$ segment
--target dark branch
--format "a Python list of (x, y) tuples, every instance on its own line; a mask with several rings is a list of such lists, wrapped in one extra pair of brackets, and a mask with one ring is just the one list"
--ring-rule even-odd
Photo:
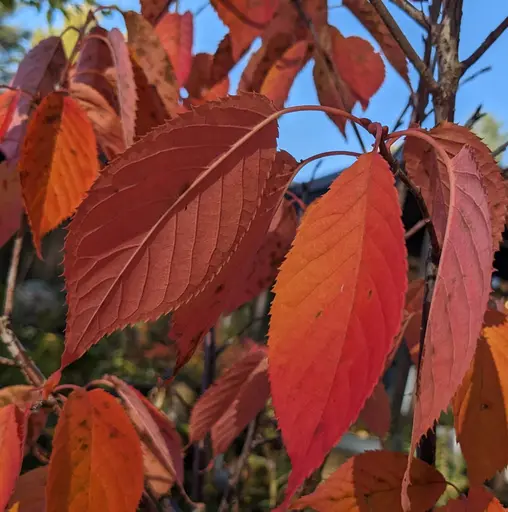
[(422, 11), (418, 9), (406, 0), (389, 0), (396, 5), (412, 18), (417, 23), (424, 28), (428, 28), (429, 24), (429, 21)]
[(508, 17), (506, 17), (486, 38), (474, 52), (467, 58), (461, 63), (462, 70), (462, 74), (464, 74), (466, 70), (476, 63), (490, 47), (501, 35), (508, 27)]
[(508, 140), (502, 144), (493, 151), (492, 152), (492, 156), (495, 158), (504, 152), (508, 147)]
[(390, 32), (401, 48), (407, 57), (427, 83), (428, 86), (431, 91), (437, 91), (439, 87), (430, 70), (416, 52), (390, 13), (381, 0), (370, 0), (370, 2), (376, 10), (386, 25)]

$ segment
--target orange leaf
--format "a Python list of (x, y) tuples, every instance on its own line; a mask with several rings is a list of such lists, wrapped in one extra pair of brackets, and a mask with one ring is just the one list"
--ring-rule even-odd
[(181, 439), (172, 422), (148, 400), (134, 388), (115, 376), (106, 376), (105, 379), (111, 382), (124, 402), (126, 410), (137, 431), (142, 433), (142, 441), (143, 459), (145, 475), (154, 493), (158, 495), (167, 494), (175, 481), (183, 483), (183, 463)]
[(137, 13), (133, 11), (125, 11), (123, 14), (128, 33), (128, 43), (134, 52), (137, 62), (144, 72), (149, 82), (155, 89), (159, 95), (168, 113), (173, 115), (177, 109), (179, 97), (179, 87), (176, 78), (174, 69), (165, 50), (164, 49), (156, 32), (147, 20)]
[(229, 0), (211, 0), (211, 3), (224, 24), (230, 29), (233, 59), (237, 61), (243, 52), (249, 48), (255, 38), (261, 34), (263, 30), (271, 20), (277, 9), (279, 0), (260, 0), (253, 2), (246, 0), (233, 1)]
[(24, 201), (32, 231), (35, 248), (39, 256), (41, 255), (40, 239), (73, 213), (96, 178), (98, 170), (95, 136), (87, 116), (72, 98), (63, 92), (54, 92), (44, 98), (29, 121), (19, 163), (20, 176)]
[[(362, 454), (352, 457), (341, 466), (318, 487), (315, 492), (296, 501), (291, 508), (299, 510), (310, 507), (319, 512), (351, 512), (384, 511), (397, 512), (402, 510), (400, 502), (402, 479), (407, 462), (407, 455), (398, 452), (380, 451), (369, 451)], [(446, 488), (445, 478), (433, 467), (417, 459), (412, 464), (411, 475), (412, 484), (409, 488), (409, 494), (414, 505), (410, 512), (424, 512), (432, 507)]]
[(268, 73), (261, 87), (260, 92), (272, 100), (277, 108), (283, 108), (290, 91), (292, 85), (297, 75), (306, 63), (309, 57), (309, 45), (307, 41), (300, 41), (288, 49), (274, 64)]
[(381, 438), (383, 438), (388, 434), (390, 427), (391, 415), (389, 398), (382, 380), (380, 380), (371, 395), (367, 400), (359, 415), (359, 419), (372, 433)]
[[(419, 439), (447, 407), (468, 369), (474, 354), (491, 286), (492, 238), (487, 200), (477, 164), (470, 149), (466, 146), (450, 161), (449, 176), (451, 192), (447, 226), (430, 310), (416, 395), (412, 437), (410, 453), (412, 453)], [(403, 505), (408, 508), (407, 496), (403, 496)], [(405, 481), (410, 476), (406, 472)]]
[[(26, 94), (21, 94), (18, 101), (9, 126), (0, 142), (0, 158), (2, 154), (5, 159), (0, 165), (0, 246), (4, 244), (19, 227), (23, 207), (17, 166), (21, 143), (25, 135), (27, 120), (34, 105), (32, 98)], [(12, 81), (11, 86), (42, 97), (50, 93), (58, 82), (66, 63), (66, 59), (60, 37), (50, 37), (42, 41), (28, 52), (20, 64)]]
[(238, 241), (222, 267), (202, 289), (198, 295), (175, 311), (172, 317), (172, 328), (169, 337), (176, 340), (179, 352), (174, 371), (175, 374), (189, 359), (203, 336), (217, 321), (221, 313), (231, 311), (238, 303), (238, 291), (236, 287), (237, 283), (247, 282), (258, 251), (261, 246), (278, 207), (297, 167), (297, 163), (293, 157), (286, 152), (280, 151), (276, 156), (269, 178), (263, 190), (259, 190), (260, 195), (255, 210), (252, 214), (251, 220), (244, 234)]
[(508, 464), (508, 411), (504, 396), (508, 396), (508, 319), (504, 314), (490, 310), (485, 314), (485, 324), (477, 346), (473, 362), (456, 394), (452, 403), (458, 440), (467, 463), (469, 480), (474, 483), (482, 483)]
[(75, 391), (68, 397), (56, 427), (48, 473), (46, 493), (47, 512), (86, 512), (121, 512), (135, 510), (141, 497), (143, 489), (143, 467), (140, 440), (126, 413), (116, 399), (102, 389), (95, 389), (89, 392), (81, 389)]
[(1, 93), (0, 98), (0, 141), (4, 135), (9, 127), (12, 121), (21, 93), (20, 91), (8, 90)]
[(214, 454), (217, 455), (226, 451), (232, 442), (265, 405), (270, 393), (267, 371), (268, 367), (265, 349), (256, 348), (250, 351), (230, 367), (224, 373), (198, 400), (192, 409), (189, 427), (189, 444), (204, 439), (207, 433), (211, 431)]
[(14, 404), (10, 404), (0, 408), (0, 458), (1, 462), (0, 467), (0, 510), (5, 510), (10, 497), (13, 491), (21, 469), (26, 431), (26, 424), (28, 412), (24, 412)]
[(379, 154), (369, 153), (362, 156), (336, 179), (327, 193), (305, 213), (290, 251), (279, 272), (274, 289), (275, 297), (272, 305), (269, 338), (270, 377), (274, 407), (293, 468), (288, 484), (285, 505), (305, 478), (323, 461), (324, 457), (356, 418), (380, 377), (388, 353), (399, 328), (407, 283), (406, 253), (400, 209), (392, 175), (385, 160)]
[(108, 159), (112, 159), (125, 150), (125, 144), (121, 121), (117, 114), (105, 99), (93, 88), (84, 83), (76, 82), (71, 82), (69, 88), (70, 95), (87, 115), (91, 123), (98, 142)]
[[(214, 278), (238, 246), (256, 211), (257, 202), (266, 186), (275, 154), (277, 122), (271, 123), (225, 159), (218, 158), (257, 124), (273, 112), (273, 107), (260, 95), (244, 95), (201, 106), (166, 123), (129, 148), (103, 171), (73, 218), (65, 244), (65, 272), (69, 309), (66, 333), (66, 345), (62, 360), (63, 367), (70, 364), (103, 336), (130, 323), (156, 318), (190, 300)], [(218, 236), (204, 236), (214, 231)], [(133, 221), (125, 223), (126, 216)], [(201, 181), (193, 183), (199, 175)]]
[(166, 13), (156, 26), (155, 31), (173, 66), (178, 84), (181, 88), (186, 82), (191, 69), (192, 59), (193, 29), (193, 17), (191, 12), (186, 12), (183, 14), (175, 13)]
[(402, 50), (377, 12), (374, 6), (371, 5), (368, 0), (343, 0), (343, 5), (347, 7), (364, 26), (379, 44), (387, 59), (407, 83), (409, 81), (406, 58)]
[[(470, 147), (477, 162), (482, 182), (486, 190), (492, 228), (494, 251), (497, 251), (505, 228), (505, 219), (507, 212), (507, 196), (503, 181), (501, 170), (493, 157), (488, 147), (473, 133), (465, 127), (456, 125), (445, 121), (428, 132), (444, 149), (450, 158), (455, 157), (466, 144)], [(407, 172), (420, 189), (436, 227), (438, 237), (441, 243), (444, 236), (446, 213), (449, 204), (450, 188), (450, 183), (445, 163), (439, 154), (435, 153), (429, 144), (416, 138), (409, 138), (404, 147), (404, 154)], [(443, 201), (445, 205), (445, 214), (441, 210)]]
[(16, 484), (15, 490), (10, 501), (10, 505), (19, 504), (19, 512), (46, 512), (46, 486), (48, 470), (48, 466), (44, 466), (27, 472), (20, 476)]
[(502, 512), (506, 510), (501, 504), (498, 499), (493, 496), (485, 487), (479, 485), (470, 488), (467, 497), (462, 497), (458, 499), (449, 500), (445, 506), (435, 508), (436, 512)]
[(115, 66), (117, 91), (124, 138), (126, 147), (130, 146), (133, 142), (134, 138), (137, 96), (133, 70), (128, 48), (123, 35), (119, 30), (115, 28), (107, 35), (113, 51), (113, 58)]
[(381, 57), (374, 49), (368, 41), (358, 37), (341, 37), (334, 40), (334, 47), (333, 54), (337, 70), (350, 89), (353, 95), (358, 98), (364, 110), (368, 107), (370, 98), (376, 93), (383, 83), (385, 76), (385, 69), (383, 61)]

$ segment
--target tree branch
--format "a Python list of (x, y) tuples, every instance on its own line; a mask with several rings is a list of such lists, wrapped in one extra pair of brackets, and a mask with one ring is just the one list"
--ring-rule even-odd
[(401, 9), (413, 19), (417, 23), (424, 28), (429, 28), (429, 21), (422, 11), (418, 9), (406, 0), (389, 0), (394, 4)]
[(439, 87), (430, 70), (416, 52), (390, 13), (381, 0), (370, 0), (370, 2), (376, 10), (399, 45), (407, 57), (427, 83), (428, 87), (432, 92), (437, 91)]
[(469, 68), (477, 62), (490, 47), (502, 34), (508, 27), (508, 17), (506, 17), (485, 39), (475, 51), (467, 58), (461, 63), (462, 71), (463, 75), (467, 70)]

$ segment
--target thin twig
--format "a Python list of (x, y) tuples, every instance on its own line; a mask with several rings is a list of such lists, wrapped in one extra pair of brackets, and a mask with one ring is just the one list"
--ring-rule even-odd
[(508, 147), (508, 140), (506, 141), (494, 150), (493, 150), (491, 154), (495, 158), (504, 152)]
[(12, 313), (16, 283), (20, 258), (26, 226), (24, 218), (21, 220), (20, 227), (16, 235), (13, 246), (10, 265), (8, 272), (4, 304), (3, 315), (8, 318), (10, 318)]
[(413, 6), (411, 3), (406, 0), (389, 0), (394, 4), (401, 9), (407, 14), (416, 22), (424, 28), (428, 28), (429, 24), (429, 21), (422, 11)]
[(439, 87), (430, 70), (416, 52), (390, 13), (381, 0), (370, 0), (370, 2), (376, 10), (382, 19), (392, 35), (399, 45), (407, 57), (425, 80), (429, 89), (433, 92), (437, 91)]
[(394, 125), (393, 129), (390, 131), (396, 131), (402, 126), (404, 117), (411, 106), (413, 102), (412, 101), (412, 97), (410, 96), (405, 106)]
[(486, 66), (463, 80), (459, 85), (462, 86), (472, 81), (482, 74), (489, 72), (492, 70), (492, 66)]
[(502, 34), (508, 27), (508, 17), (506, 17), (485, 39), (475, 51), (467, 58), (461, 62), (461, 70), (462, 74), (479, 60), (483, 55), (490, 47)]
[(419, 221), (407, 231), (405, 233), (405, 240), (407, 240), (419, 231), (424, 227), (430, 222), (430, 218), (424, 218)]
[(241, 474), (250, 453), (252, 446), (257, 424), (257, 420), (255, 419), (250, 422), (243, 447), (240, 455), (237, 461), (235, 471), (230, 480), (227, 488), (223, 496), (217, 512), (226, 512), (228, 508), (231, 493), (236, 487), (240, 479)]
[(18, 366), (16, 362), (12, 359), (4, 357), (0, 357), (0, 365), (12, 367), (16, 367)]

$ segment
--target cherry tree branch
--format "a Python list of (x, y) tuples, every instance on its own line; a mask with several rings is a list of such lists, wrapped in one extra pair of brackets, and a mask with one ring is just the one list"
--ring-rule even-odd
[(425, 80), (430, 90), (434, 92), (438, 90), (439, 86), (432, 75), (430, 70), (414, 49), (390, 13), (381, 0), (370, 0), (371, 5), (375, 8), (392, 35), (399, 45), (407, 57), (420, 74)]
[(428, 28), (429, 24), (429, 21), (422, 11), (418, 9), (407, 0), (389, 0), (394, 4), (401, 9), (423, 28)]
[(485, 39), (475, 51), (467, 58), (461, 62), (462, 74), (469, 68), (477, 62), (483, 55), (502, 34), (508, 27), (508, 17), (506, 17)]

